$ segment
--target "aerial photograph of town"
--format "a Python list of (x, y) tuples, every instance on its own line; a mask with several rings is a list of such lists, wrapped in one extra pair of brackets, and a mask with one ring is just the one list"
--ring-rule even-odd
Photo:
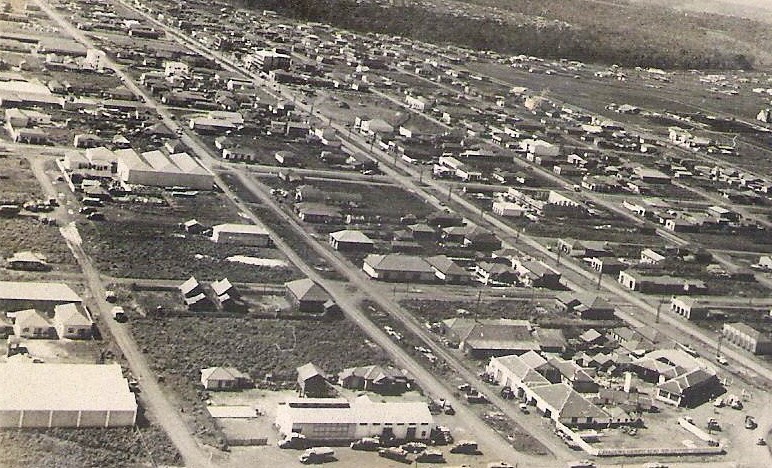
[(772, 468), (772, 0), (0, 0), (0, 339), (0, 468), (190, 467), (195, 468), (290, 467), (647, 468)]

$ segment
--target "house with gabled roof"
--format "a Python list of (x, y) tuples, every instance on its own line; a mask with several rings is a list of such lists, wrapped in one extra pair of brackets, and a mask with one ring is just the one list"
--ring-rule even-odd
[(438, 279), (446, 283), (453, 284), (465, 284), (471, 281), (471, 274), (448, 257), (444, 255), (436, 255), (425, 259), (433, 269)]
[(549, 288), (556, 289), (562, 287), (560, 280), (561, 278), (561, 273), (552, 268), (542, 261), (538, 260), (529, 260), (519, 261), (514, 262), (515, 271), (519, 274), (519, 280), (524, 285), (539, 288)]
[(556, 383), (556, 384), (536, 386), (531, 389), (532, 397), (530, 401), (544, 416), (570, 427), (584, 428), (605, 425), (611, 421), (607, 413), (565, 383)]
[(570, 291), (561, 293), (556, 296), (556, 305), (558, 309), (563, 312), (577, 314), (581, 319), (603, 320), (614, 319), (615, 307), (599, 295), (589, 294), (582, 292)]
[(695, 407), (711, 399), (723, 390), (716, 374), (701, 368), (694, 368), (662, 382), (657, 385), (656, 394), (655, 398), (660, 401), (677, 406), (690, 407)]
[(318, 367), (310, 362), (297, 368), (297, 388), (300, 395), (309, 398), (314, 398), (327, 396), (329, 386), (327, 380), (326, 374)]
[(409, 388), (410, 379), (401, 371), (394, 368), (375, 365), (355, 367), (344, 369), (339, 375), (339, 382), (342, 387), (350, 389), (372, 391), (376, 393), (393, 395), (405, 392)]
[(254, 385), (252, 379), (249, 375), (244, 373), (233, 367), (210, 367), (201, 370), (201, 383), (206, 390), (233, 390), (252, 387)]
[(54, 317), (52, 323), (60, 339), (64, 338), (73, 339), (90, 339), (93, 334), (93, 321), (85, 313), (81, 311), (78, 305), (72, 303), (68, 304), (58, 305), (54, 307)]
[(499, 319), (477, 321), (472, 319), (457, 318), (442, 321), (443, 330), (445, 334), (452, 343), (457, 344), (458, 348), (474, 358), (481, 358), (493, 356), (501, 356), (511, 354), (522, 354), (528, 351), (538, 351), (540, 348), (534, 328), (531, 323), (525, 320)]
[(366, 235), (360, 231), (347, 229), (345, 230), (337, 231), (329, 234), (329, 242), (333, 249), (340, 251), (357, 252), (371, 252), (374, 248), (374, 242)]
[(227, 278), (224, 278), (220, 280), (212, 282), (210, 286), (215, 296), (217, 301), (223, 309), (229, 309), (233, 307), (235, 302), (239, 296), (238, 292)]
[[(492, 377), (494, 381), (499, 385), (510, 388), (517, 398), (526, 398), (530, 388), (552, 384), (537, 370), (541, 366), (546, 365), (546, 361), (533, 351), (529, 351), (521, 356), (515, 355), (509, 355), (497, 357), (492, 357), (486, 368), (486, 373)], [(541, 358), (541, 363), (537, 360), (533, 356)]]
[(286, 293), (287, 299), (298, 311), (312, 313), (320, 313), (324, 312), (325, 303), (331, 299), (330, 295), (324, 289), (311, 279), (306, 278), (285, 283)]
[(597, 393), (599, 386), (597, 382), (593, 379), (594, 370), (582, 368), (579, 364), (574, 361), (555, 358), (551, 358), (547, 362), (555, 372), (545, 372), (545, 376), (547, 376), (548, 380), (566, 383), (579, 393)]
[(397, 282), (413, 282), (430, 283), (436, 280), (435, 271), (429, 263), (421, 257), (408, 255), (396, 254), (380, 255), (382, 254), (370, 254), (364, 260), (363, 269), (366, 274), (373, 279)]
[(44, 314), (34, 309), (29, 309), (7, 314), (14, 320), (13, 330), (15, 335), (22, 338), (34, 338), (51, 339), (56, 337), (56, 330)]
[(192, 297), (203, 293), (203, 288), (195, 277), (191, 276), (188, 280), (185, 281), (177, 287), (183, 296), (188, 297)]

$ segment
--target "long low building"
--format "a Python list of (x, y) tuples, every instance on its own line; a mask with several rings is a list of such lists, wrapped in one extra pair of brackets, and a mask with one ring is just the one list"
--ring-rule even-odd
[(164, 187), (183, 187), (200, 190), (211, 190), (214, 182), (214, 177), (212, 173), (202, 166), (193, 158), (186, 153), (176, 153), (168, 156), (159, 151), (149, 151), (140, 155), (130, 148), (115, 151), (117, 162), (117, 172), (119, 177), (124, 183), (131, 184)]
[(72, 290), (69, 286), (63, 283), (0, 281), (0, 308), (9, 311), (16, 311), (24, 309), (38, 309), (48, 311), (52, 311), (54, 306), (69, 303), (80, 303), (81, 299), (79, 295)]
[(136, 422), (137, 404), (119, 365), (6, 363), (0, 365), (0, 428), (110, 427), (133, 426)]
[(296, 398), (279, 405), (276, 416), (275, 424), (281, 434), (286, 436), (292, 433), (299, 433), (312, 441), (345, 442), (373, 436), (394, 437), (400, 440), (428, 440), (435, 423), (426, 403), (420, 402), (395, 402), (379, 403), (371, 401), (367, 396), (362, 396), (351, 402), (342, 398)]

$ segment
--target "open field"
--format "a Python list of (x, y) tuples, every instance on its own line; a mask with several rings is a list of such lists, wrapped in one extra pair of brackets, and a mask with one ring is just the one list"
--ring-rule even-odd
[(6, 430), (0, 431), (0, 465), (7, 468), (60, 467), (81, 467), (98, 468), (155, 465), (181, 466), (181, 459), (174, 446), (163, 431), (157, 425), (145, 425), (136, 430), (131, 428), (91, 429), (76, 429)]
[[(185, 279), (192, 275), (203, 280), (212, 280), (227, 277), (234, 282), (285, 282), (294, 277), (294, 271), (290, 267), (272, 268), (254, 266), (226, 260), (230, 256), (241, 255), (284, 260), (284, 256), (276, 249), (216, 244), (204, 236), (187, 234), (177, 225), (194, 218), (206, 226), (226, 222), (243, 222), (221, 195), (210, 193), (201, 193), (194, 198), (173, 199), (170, 205), (159, 206), (155, 204), (144, 206), (130, 204), (122, 205), (111, 204), (103, 209), (108, 221), (100, 222), (81, 221), (78, 226), (88, 252), (95, 260), (101, 271), (115, 277), (125, 277), (171, 279)], [(145, 258), (143, 262), (136, 262), (138, 254)]]

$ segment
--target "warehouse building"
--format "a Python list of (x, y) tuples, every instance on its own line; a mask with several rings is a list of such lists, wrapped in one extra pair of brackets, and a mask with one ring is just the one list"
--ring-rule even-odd
[(6, 363), (0, 365), (0, 428), (105, 427), (133, 426), (136, 422), (137, 404), (119, 365)]
[(227, 223), (213, 226), (211, 240), (217, 243), (223, 243), (259, 247), (267, 247), (271, 245), (271, 240), (268, 232), (265, 227), (257, 225)]
[(178, 153), (167, 156), (159, 151), (144, 152), (141, 156), (131, 149), (122, 149), (114, 152), (118, 160), (117, 167), (117, 173), (122, 182), (129, 184), (165, 187), (183, 187), (200, 190), (211, 190), (214, 182), (214, 176), (187, 153)]
[(281, 434), (287, 436), (292, 433), (299, 433), (313, 441), (338, 442), (352, 441), (364, 437), (379, 436), (389, 438), (393, 437), (400, 440), (428, 440), (434, 423), (426, 402), (395, 402), (379, 403), (371, 401), (367, 396), (361, 396), (351, 402), (341, 398), (298, 398), (289, 400), (278, 406), (275, 424)]
[(51, 312), (56, 305), (71, 303), (81, 303), (81, 298), (67, 285), (63, 283), (23, 282), (0, 281), (0, 309), (8, 311), (16, 311), (26, 309), (36, 309), (47, 312)]

